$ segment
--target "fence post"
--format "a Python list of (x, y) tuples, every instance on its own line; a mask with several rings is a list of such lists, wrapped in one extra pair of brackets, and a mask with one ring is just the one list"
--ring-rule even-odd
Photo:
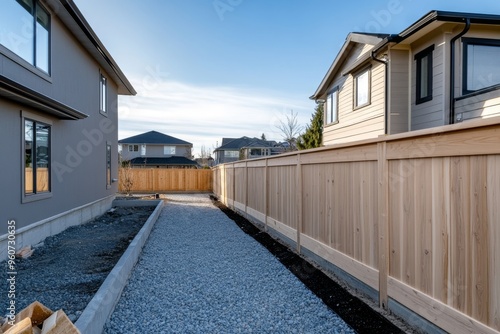
[(233, 178), (232, 185), (232, 198), (233, 202), (232, 206), (233, 210), (235, 210), (235, 206), (236, 188), (236, 165), (233, 163), (231, 164), (232, 168), (232, 174)]
[(248, 199), (248, 195), (249, 189), (248, 191), (249, 186), (248, 179), (248, 161), (245, 161), (245, 204), (245, 212), (247, 215)]
[(268, 182), (269, 184), (268, 175), (268, 158), (266, 158), (265, 161), (265, 166), (264, 185), (264, 202), (265, 206), (264, 211), (265, 219), (264, 224), (264, 228), (267, 233), (268, 230), (267, 220), (268, 218), (268, 211), (269, 191), (269, 187)]
[(387, 155), (387, 142), (381, 142), (377, 144), (378, 158), (378, 214), (379, 260), (379, 306), (384, 309), (388, 309), (388, 292), (389, 260), (389, 210), (388, 206), (389, 202), (389, 175)]
[(297, 156), (296, 180), (297, 184), (296, 183), (297, 188), (296, 195), (297, 219), (297, 251), (300, 255), (301, 249), (301, 245), (300, 238), (302, 229), (303, 219), (303, 207), (302, 194), (303, 190), (302, 169), (301, 156), (300, 152)]

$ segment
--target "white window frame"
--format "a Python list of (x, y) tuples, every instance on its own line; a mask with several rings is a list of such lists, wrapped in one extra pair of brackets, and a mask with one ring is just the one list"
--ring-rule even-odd
[(107, 116), (108, 110), (108, 88), (107, 79), (101, 72), (100, 76), (99, 89), (99, 110), (101, 114)]
[(135, 144), (129, 144), (128, 147), (128, 151), (131, 152), (138, 152), (139, 150), (139, 145)]
[(164, 155), (175, 155), (176, 153), (176, 146), (166, 145), (165, 144), (163, 148), (164, 150)]
[(326, 102), (324, 106), (325, 118), (325, 125), (330, 125), (339, 123), (338, 122), (338, 106), (339, 88), (335, 87), (327, 96)]
[[(371, 67), (367, 67), (359, 72), (353, 76), (354, 84), (354, 109), (362, 108), (371, 104), (371, 84), (372, 86), (371, 79)], [(366, 93), (360, 94), (360, 88), (366, 88)], [(363, 96), (366, 95), (366, 100), (360, 100), (360, 96)], [(363, 77), (363, 82), (360, 81)]]

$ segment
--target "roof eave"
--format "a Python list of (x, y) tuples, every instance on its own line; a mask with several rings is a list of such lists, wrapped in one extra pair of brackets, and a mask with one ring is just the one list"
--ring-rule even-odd
[(99, 39), (76, 5), (72, 0), (46, 0), (46, 2), (52, 5), (52, 8), (59, 8), (58, 3), (64, 7), (65, 11), (60, 10), (55, 12), (81, 43), (104, 69), (111, 75), (118, 86), (118, 95), (136, 95), (137, 93), (132, 85), (126, 77), (115, 61)]
[(344, 54), (350, 51), (350, 47), (352, 43), (361, 43), (373, 45), (377, 45), (386, 38), (387, 34), (381, 34), (377, 36), (372, 34), (355, 33), (351, 32), (347, 37), (343, 45), (329, 69), (327, 73), (324, 77), (314, 94), (309, 97), (312, 100), (317, 100), (319, 96), (323, 94), (328, 85), (332, 75), (337, 72), (344, 59)]

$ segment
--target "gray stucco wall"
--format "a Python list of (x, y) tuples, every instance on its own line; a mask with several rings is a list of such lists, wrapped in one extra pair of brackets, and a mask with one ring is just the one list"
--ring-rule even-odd
[[(0, 236), (7, 232), (7, 220), (14, 219), (18, 229), (86, 204), (114, 195), (117, 191), (117, 184), (113, 183), (109, 189), (106, 185), (106, 142), (112, 145), (112, 178), (118, 177), (117, 127), (117, 86), (106, 73), (102, 73), (108, 77), (108, 117), (99, 114), (99, 82), (101, 70), (97, 62), (78, 44), (74, 38), (59, 21), (56, 16), (52, 15), (51, 57), (52, 71), (50, 77), (41, 75), (0, 53), (0, 73), (8, 78), (89, 115), (86, 119), (73, 121), (61, 120), (37, 110), (0, 97), (0, 139), (3, 144), (2, 155), (2, 171), (0, 175)], [(21, 111), (28, 112), (48, 119), (52, 122), (51, 153), (52, 172), (51, 197), (27, 203), (22, 203), (23, 192), (22, 185), (22, 147), (23, 133)]]

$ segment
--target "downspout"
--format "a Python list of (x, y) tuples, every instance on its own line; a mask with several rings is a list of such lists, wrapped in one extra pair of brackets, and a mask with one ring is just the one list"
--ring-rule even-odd
[(469, 31), (470, 27), (470, 18), (466, 18), (465, 26), (461, 33), (454, 37), (450, 42), (450, 53), (451, 51), (450, 58), (450, 97), (449, 124), (455, 124), (455, 42)]
[(375, 61), (385, 65), (385, 85), (384, 92), (385, 96), (384, 107), (384, 120), (385, 124), (384, 129), (384, 134), (387, 135), (388, 133), (388, 123), (389, 117), (388, 113), (389, 111), (388, 96), (389, 98), (388, 89), (389, 80), (388, 69), (388, 62), (389, 61), (376, 58), (376, 52), (379, 50), (373, 50), (371, 53), (371, 59)]

